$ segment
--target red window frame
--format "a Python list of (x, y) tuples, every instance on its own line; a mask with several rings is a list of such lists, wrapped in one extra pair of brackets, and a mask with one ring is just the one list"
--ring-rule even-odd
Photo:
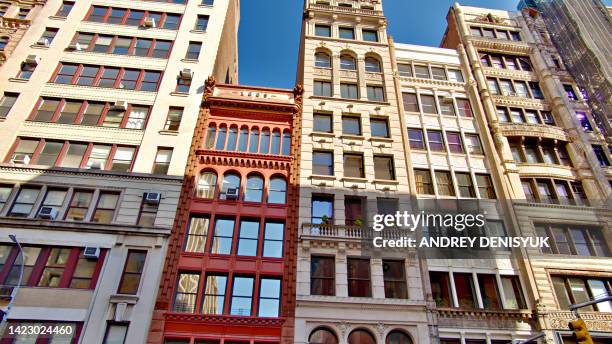
[[(40, 281), (50, 255), (51, 249), (56, 248), (68, 248), (71, 250), (59, 283), (58, 287), (43, 287), (46, 288), (70, 288), (70, 284), (77, 266), (78, 260), (84, 248), (80, 247), (41, 246), (37, 245), (29, 245), (26, 247), (40, 247), (41, 249), (28, 280), (23, 282), (23, 286), (33, 287), (37, 287)], [(0, 270), (0, 285), (5, 282), (13, 265), (20, 260), (19, 255), (19, 249), (13, 245), (6, 246), (13, 246), (4, 265)], [(102, 248), (94, 272), (88, 289), (91, 290), (95, 289), (107, 253), (107, 249)]]
[[(138, 75), (136, 79), (129, 79), (136, 82), (134, 91), (141, 91), (142, 84), (145, 77), (146, 73), (157, 73), (159, 77), (156, 82), (155, 86), (155, 90), (142, 92), (156, 92), (159, 88), (163, 75), (163, 71), (156, 70), (134, 69), (99, 66), (92, 66), (99, 68), (93, 79), (92, 85), (86, 85), (90, 87), (113, 88), (119, 88), (121, 82), (124, 78), (126, 70), (134, 71), (138, 71)], [(49, 82), (54, 83), (58, 76), (62, 75), (71, 77), (70, 85), (76, 85), (84, 67), (93, 67), (90, 65), (79, 64), (74, 75), (62, 74), (59, 73), (64, 65), (74, 65), (72, 64), (65, 64), (60, 62)], [(110, 80), (114, 79), (103, 78), (104, 72), (108, 69), (116, 70), (120, 70), (114, 80), (113, 87), (99, 86), (101, 79)]]
[[(177, 30), (180, 25), (182, 19), (182, 15), (178, 13), (170, 13), (151, 11), (146, 10), (132, 9), (117, 7), (106, 6), (92, 5), (89, 9), (84, 18), (84, 21), (89, 21), (103, 23), (109, 23), (110, 15), (113, 9), (124, 10), (125, 14), (121, 18), (121, 20), (117, 23), (110, 23), (114, 25), (141, 26), (144, 22), (144, 19), (153, 15), (159, 16), (160, 19), (156, 26), (158, 28), (166, 29), (164, 26), (168, 15), (178, 15), (177, 28), (175, 29), (167, 29), (169, 30)], [(143, 12), (143, 15), (137, 25), (126, 24), (130, 16), (132, 11)], [(94, 7), (103, 8), (106, 10), (100, 21), (92, 21), (91, 19), (94, 9)]]

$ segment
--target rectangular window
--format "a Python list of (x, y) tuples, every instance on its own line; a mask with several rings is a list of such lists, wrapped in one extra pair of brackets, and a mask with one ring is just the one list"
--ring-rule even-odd
[(369, 30), (363, 29), (362, 32), (362, 36), (364, 41), (374, 42), (378, 42), (378, 32), (375, 30)]
[(393, 157), (389, 156), (378, 156), (374, 155), (374, 161), (375, 179), (386, 180), (395, 180), (394, 166)]
[(85, 221), (89, 207), (93, 197), (93, 191), (80, 191), (76, 190), (73, 194), (71, 202), (66, 214), (65, 220), (70, 221)]
[(13, 187), (9, 185), (0, 185), (0, 213), (8, 201), (8, 200), (11, 193), (12, 193)]
[(455, 69), (448, 69), (448, 80), (452, 82), (464, 82), (464, 78), (463, 78), (461, 70)]
[(602, 146), (598, 145), (592, 145), (593, 151), (597, 159), (601, 166), (610, 166), (610, 162)]
[(434, 80), (447, 80), (445, 69), (440, 67), (431, 67), (431, 69), (432, 75)]
[(412, 70), (412, 66), (409, 64), (398, 64), (398, 69), (400, 76), (405, 77), (412, 77), (413, 75)]
[(264, 232), (263, 257), (282, 258), (283, 256), (284, 225), (283, 223), (279, 222), (266, 222)]
[(2, 97), (1, 99), (0, 97), (0, 118), (6, 118), (8, 114), (14, 105), (18, 98), (19, 94), (15, 93), (4, 93)]
[(74, 5), (74, 2), (66, 1), (64, 1), (57, 12), (56, 11), (56, 16), (61, 17), (67, 17), (71, 11)]
[(159, 147), (157, 152), (152, 172), (154, 174), (168, 174), (169, 167), (173, 152), (173, 148), (163, 148)]
[(499, 87), (496, 79), (488, 78), (487, 77), (487, 82), (490, 93), (494, 95), (499, 95), (500, 93)]
[(344, 153), (344, 177), (361, 178), (365, 178), (363, 160), (363, 155), (359, 154), (350, 154)]
[(414, 171), (415, 177), (415, 181), (418, 194), (433, 195), (434, 193), (430, 172), (429, 170), (419, 170), (415, 169)]
[(353, 28), (349, 27), (340, 27), (339, 30), (339, 37), (343, 39), (348, 39), (352, 40), (355, 39), (355, 33)]
[(373, 137), (381, 137), (388, 138), (389, 136), (389, 132), (388, 121), (384, 119), (377, 119), (371, 118), (370, 121), (371, 129), (371, 133)]
[(320, 175), (334, 175), (333, 162), (333, 153), (326, 151), (313, 151), (313, 174)]
[(118, 291), (119, 294), (127, 294), (134, 295), (138, 293), (141, 278), (144, 268), (147, 252), (138, 250), (129, 250), (127, 256), (125, 265), (119, 286)]
[(424, 113), (433, 114), (437, 114), (438, 112), (436, 106), (435, 99), (433, 95), (426, 95), (422, 94), (420, 95), (421, 105)]
[(159, 207), (159, 203), (146, 202), (146, 192), (142, 197), (140, 212), (138, 218), (137, 225), (145, 227), (152, 227), (154, 226), (157, 213)]
[(321, 25), (317, 24), (316, 26), (315, 24), (315, 35), (321, 37), (331, 37), (331, 26), (327, 25)]
[[(173, 30), (177, 30), (178, 28), (181, 16), (178, 14), (172, 14), (168, 13), (165, 15), (165, 19), (163, 23), (163, 27), (164, 29)], [(151, 12), (150, 15), (151, 17)]]
[(419, 112), (419, 105), (417, 99), (417, 95), (414, 93), (402, 93), (402, 96), (404, 108), (405, 111), (414, 112)]
[(501, 276), (501, 281), (502, 287), (504, 291), (505, 301), (505, 309), (525, 309), (527, 308), (518, 276)]
[(425, 146), (423, 132), (421, 129), (408, 129), (409, 143), (409, 144), (412, 149), (425, 149)]
[(112, 323), (108, 322), (107, 327), (104, 339), (103, 344), (124, 344), (127, 334), (129, 324), (125, 323)]
[[(596, 297), (603, 297), (611, 295), (612, 288), (610, 280), (584, 277), (551, 276), (557, 301), (561, 309), (569, 309), (569, 305), (582, 302), (587, 301)], [(593, 306), (585, 307), (585, 311), (612, 312), (612, 301), (604, 301)]]
[[(311, 202), (311, 222), (314, 224), (322, 224), (326, 225), (329, 224), (333, 224), (333, 214), (334, 210), (333, 203), (334, 201), (333, 196), (328, 196), (324, 195), (322, 196), (313, 196)], [(324, 223), (323, 219), (327, 219), (327, 223)]]
[(198, 15), (198, 19), (196, 22), (195, 30), (200, 31), (206, 31), (206, 28), (208, 28), (208, 21), (209, 17), (207, 16)]
[(194, 60), (198, 60), (200, 54), (202, 43), (200, 42), (189, 42), (189, 44), (185, 58), (187, 59)]
[(99, 169), (104, 170), (109, 156), (111, 151), (112, 146), (100, 145), (94, 144), (88, 159), (86, 166), (92, 169)]
[(530, 98), (528, 90), (527, 85), (524, 81), (514, 81), (514, 85), (516, 89), (516, 92), (517, 96), (527, 98)]
[(38, 157), (36, 164), (41, 165), (51, 166), (55, 166), (57, 160), (64, 144), (63, 142), (45, 141)]
[(472, 309), (476, 308), (477, 304), (475, 294), (475, 290), (472, 275), (467, 273), (454, 273), (455, 288), (460, 308)]
[(314, 92), (313, 92), (315, 96), (330, 97), (332, 96), (332, 91), (331, 84), (330, 82), (322, 81), (315, 81), (314, 84)]
[(448, 143), (449, 151), (453, 153), (463, 153), (463, 146), (461, 138), (460, 133), (454, 132), (446, 132), (446, 135)]
[(529, 86), (534, 99), (544, 99), (544, 96), (542, 92), (538, 83), (539, 82), (529, 82)]
[(191, 217), (187, 235), (185, 242), (184, 252), (204, 253), (208, 234), (208, 230), (210, 218), (206, 217)]
[(481, 198), (494, 199), (496, 198), (495, 193), (493, 186), (492, 181), (490, 176), (485, 174), (477, 174), (476, 177), (476, 182), (478, 186), (479, 193)]
[[(172, 42), (168, 41), (156, 40), (154, 46), (152, 53), (152, 57), (157, 58), (167, 59), (169, 57), (171, 48)], [(195, 54), (195, 48), (190, 45), (190, 49), (188, 50), (188, 54), (191, 53)], [(155, 91), (157, 88), (157, 84), (154, 88)], [(199, 50), (197, 50), (198, 56), (199, 54)], [(145, 81), (147, 81), (146, 76), (145, 77)]]
[(174, 299), (173, 312), (190, 313), (195, 313), (196, 302), (199, 284), (200, 275), (196, 273), (179, 273), (177, 283)]
[(127, 122), (124, 128), (141, 130), (144, 129), (147, 117), (151, 107), (145, 106), (141, 106), (131, 105), (131, 107), (128, 118)]
[(358, 87), (356, 84), (342, 83), (340, 85), (341, 93), (341, 97), (347, 99), (357, 99), (359, 98), (358, 91)]
[(443, 136), (441, 131), (432, 130), (428, 130), (427, 133), (427, 137), (429, 145), (429, 149), (432, 151), (445, 151)]
[(343, 134), (348, 135), (355, 135), (359, 136), (362, 134), (361, 129), (361, 121), (359, 117), (351, 116), (342, 116), (342, 122)]
[(59, 29), (55, 28), (46, 28), (41, 37), (39, 41), (39, 45), (41, 43), (46, 46), (49, 46), (52, 42), (56, 35)]
[(501, 79), (499, 81), (500, 89), (502, 90), (502, 94), (506, 96), (516, 96), (516, 93), (511, 80)]
[(280, 279), (274, 279), (262, 278), (260, 282), (259, 302), (258, 317), (279, 317), (280, 305), (281, 283)]
[(220, 315), (224, 313), (224, 306), (227, 284), (227, 276), (221, 275), (213, 275), (215, 274), (206, 276), (206, 283), (204, 291), (202, 306), (202, 313), (205, 314)]
[[(47, 191), (43, 201), (38, 211), (40, 217), (40, 212), (42, 207), (49, 208), (53, 209), (57, 216), (65, 200), (67, 191), (66, 190), (51, 189), (47, 190)], [(0, 203), (0, 209), (3, 207)], [(54, 220), (56, 218), (51, 218)], [(1, 194), (0, 198), (1, 200)], [(1, 188), (0, 192), (1, 193)]]
[(68, 143), (68, 148), (62, 160), (60, 165), (61, 167), (76, 168), (80, 168), (83, 158), (87, 149), (88, 145), (86, 144), (75, 143), (71, 142), (72, 143)]
[(459, 191), (460, 197), (468, 198), (472, 198), (476, 197), (471, 177), (469, 173), (464, 173), (456, 172), (455, 175)]
[(92, 222), (107, 224), (112, 222), (119, 198), (119, 194), (111, 192), (101, 192), (95, 209), (92, 218)]
[(211, 248), (211, 253), (216, 254), (229, 254), (231, 253), (235, 221), (232, 219), (222, 219), (218, 218), (215, 222), (215, 227), (212, 239)]
[(370, 263), (369, 259), (348, 258), (347, 261), (348, 287), (348, 297), (371, 297), (370, 268)]
[(467, 150), (470, 154), (475, 155), (482, 155), (484, 154), (482, 146), (480, 140), (479, 136), (476, 134), (465, 134), (465, 135)]
[(128, 172), (131, 168), (133, 157), (134, 159), (135, 148), (131, 147), (117, 147), (113, 156), (109, 170), (120, 172)]
[(429, 79), (430, 77), (429, 69), (427, 66), (419, 65), (414, 65), (415, 72), (415, 76), (418, 78), (424, 78)]
[(512, 108), (514, 109), (510, 109), (510, 115), (513, 123), (525, 123), (525, 119), (523, 115), (523, 113), (521, 109), (516, 109)]
[[(31, 275), (37, 262), (42, 249), (39, 247), (23, 247), (23, 276), (21, 280), (21, 286), (27, 285)], [(15, 259), (13, 263), (3, 284), (5, 285), (14, 286), (18, 285), (21, 272), (21, 259)]]
[(369, 101), (385, 102), (384, 90), (383, 87), (379, 86), (372, 86), (368, 85), (367, 88), (367, 96)]
[(14, 217), (28, 217), (32, 211), (35, 203), (38, 198), (40, 192), (40, 188), (28, 187), (22, 187), (19, 192), (8, 215)]
[(317, 256), (311, 256), (311, 263), (310, 272), (311, 276), (310, 281), (310, 295), (322, 295), (331, 296), (335, 295), (335, 257)]
[(179, 129), (184, 110), (183, 108), (174, 107), (170, 107), (168, 113), (166, 121), (164, 128), (164, 130), (173, 131), (178, 131)]
[(332, 115), (328, 114), (315, 113), (313, 116), (313, 131), (320, 132), (324, 132), (329, 133), (333, 132), (333, 130)]
[(525, 114), (526, 122), (532, 124), (540, 124), (539, 116), (535, 110), (525, 110)]
[(408, 298), (407, 285), (405, 273), (405, 267), (403, 261), (395, 261), (383, 260), (383, 273), (385, 296), (387, 298), (406, 299)]
[(84, 249), (82, 249), (79, 255), (75, 269), (70, 282), (70, 288), (83, 289), (92, 289), (95, 287), (92, 283), (94, 275), (99, 264), (102, 264), (103, 260), (101, 259), (97, 260), (93, 260), (88, 258), (84, 256)]
[(483, 308), (486, 309), (498, 310), (502, 308), (496, 279), (495, 275), (485, 274), (478, 274), (477, 276)]
[(429, 273), (432, 295), (437, 307), (449, 308), (453, 306), (453, 302), (451, 298), (451, 292), (449, 274), (448, 272), (431, 272)]
[(238, 236), (238, 240), (237, 255), (246, 256), (257, 256), (257, 251), (259, 235), (259, 222), (257, 221), (241, 220), (239, 232)]
[(453, 102), (453, 98), (448, 96), (438, 96), (438, 100), (440, 105), (440, 112), (442, 115), (451, 116), (455, 116), (455, 110)]
[(577, 95), (576, 94), (572, 85), (567, 84), (563, 84), (563, 87), (565, 92), (567, 96), (570, 101), (577, 101), (578, 99)]
[(234, 277), (233, 284), (231, 304), (230, 311), (230, 315), (249, 316), (251, 315), (253, 292), (254, 278), (250, 277)]
[(62, 276), (66, 267), (66, 265), (70, 256), (71, 250), (70, 248), (51, 248), (47, 261), (43, 269), (42, 275), (40, 280), (38, 284), (39, 287), (59, 287)]
[(435, 171), (436, 182), (438, 190), (438, 194), (444, 196), (454, 196), (455, 194), (453, 183), (451, 177), (450, 172), (442, 171)]
[(21, 68), (19, 74), (18, 72), (17, 78), (22, 79), (29, 79), (35, 70), (37, 65), (25, 62), (21, 64)]

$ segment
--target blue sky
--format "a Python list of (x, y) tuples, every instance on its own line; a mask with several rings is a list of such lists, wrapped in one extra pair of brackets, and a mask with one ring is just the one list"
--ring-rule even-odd
[[(241, 19), (239, 33), (239, 83), (246, 85), (289, 88), (294, 86), (297, 67), (298, 51), (300, 40), (303, 0), (241, 0)], [(438, 46), (446, 27), (446, 13), (455, 0), (383, 0), (384, 11), (389, 23), (388, 32), (396, 42), (434, 46)], [(519, 0), (461, 0), (460, 4), (465, 5), (508, 10), (515, 10)], [(611, 0), (604, 1), (609, 5)]]

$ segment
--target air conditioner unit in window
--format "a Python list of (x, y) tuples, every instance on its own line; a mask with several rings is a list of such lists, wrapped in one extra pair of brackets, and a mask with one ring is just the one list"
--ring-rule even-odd
[(120, 110), (124, 111), (126, 110), (128, 105), (127, 101), (121, 100), (117, 100), (113, 105), (113, 109), (116, 110)]
[(150, 17), (146, 17), (143, 22), (142, 27), (147, 27), (152, 28), (156, 27), (155, 19)]
[(188, 68), (184, 68), (180, 73), (180, 78), (186, 80), (191, 80), (193, 75), (192, 70)]
[(77, 42), (78, 43), (72, 43), (68, 45), (67, 50), (77, 51), (81, 51), (82, 49), (81, 45)]
[(33, 65), (38, 65), (40, 61), (40, 57), (39, 57), (36, 55), (28, 55), (25, 61), (26, 64)]
[(98, 259), (100, 255), (100, 248), (98, 247), (93, 247), (89, 246), (84, 248), (83, 255), (86, 259)]
[(50, 44), (49, 39), (45, 38), (41, 38), (37, 41), (36, 45), (42, 46), (49, 47)]
[(149, 204), (153, 204), (157, 205), (160, 203), (161, 199), (161, 193), (157, 192), (147, 192), (146, 194), (145, 192), (144, 199), (145, 203)]
[(103, 162), (101, 161), (93, 161), (89, 167), (89, 169), (96, 170), (102, 170), (104, 169)]
[(56, 219), (58, 214), (58, 210), (52, 207), (44, 206), (42, 208), (41, 206), (39, 213), (38, 212), (38, 217), (44, 219), (54, 220)]
[(237, 188), (228, 188), (226, 192), (226, 199), (229, 200), (237, 200), (239, 196), (239, 189)]
[(31, 159), (29, 155), (27, 154), (14, 154), (11, 160), (13, 164), (15, 164), (28, 165)]

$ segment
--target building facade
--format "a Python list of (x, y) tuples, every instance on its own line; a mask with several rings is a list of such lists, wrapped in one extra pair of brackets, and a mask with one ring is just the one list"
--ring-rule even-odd
[(546, 0), (542, 1), (533, 1), (521, 4), (518, 9), (536, 10), (542, 16), (548, 36), (544, 39), (550, 39), (562, 57), (559, 62), (559, 69), (567, 68), (583, 92), (585, 99), (592, 107), (598, 126), (608, 136), (612, 135), (611, 126), (612, 100), (612, 65), (608, 57), (612, 52), (612, 44), (609, 39), (612, 32), (612, 18), (607, 7), (599, 0), (585, 1), (565, 1)]
[(300, 199), (295, 343), (380, 343), (386, 341), (428, 343), (430, 336), (420, 263), (414, 251), (397, 254), (371, 249), (372, 219), (376, 213), (393, 214), (397, 211), (410, 211), (412, 207), (404, 147), (403, 119), (398, 111), (391, 55), (381, 1), (324, 1), (306, 0), (304, 6), (298, 81), (303, 82), (305, 91), (301, 145)]
[[(575, 82), (568, 73), (555, 67), (554, 58), (559, 55), (550, 41), (542, 40), (542, 19), (528, 12), (516, 13), (456, 5), (450, 9), (447, 19), (449, 25), (441, 46), (458, 50), (472, 70), (474, 79), (478, 88), (483, 108), (500, 162), (497, 173), (504, 177), (505, 194), (512, 202), (512, 219), (518, 235), (548, 237), (552, 243), (550, 249), (526, 249), (522, 251), (528, 265), (523, 280), (530, 282), (526, 292), (537, 322), (536, 330), (544, 332), (548, 343), (570, 342), (567, 324), (574, 316), (567, 309), (570, 304), (610, 294), (611, 263), (609, 247), (605, 243), (610, 242), (610, 200), (609, 168), (602, 163), (602, 157), (610, 160), (607, 148), (594, 144), (601, 142), (586, 127), (581, 118), (588, 117), (589, 107), (579, 95)], [(609, 302), (602, 302), (592, 308), (580, 310), (581, 317), (585, 319), (593, 337), (601, 343), (608, 341), (610, 331)]]
[(176, 226), (172, 236), (148, 343), (155, 343), (290, 343), (293, 337), (293, 314), (295, 306), (295, 271), (297, 192), (298, 155), (302, 90), (298, 86), (294, 91), (218, 84), (211, 77), (205, 85), (204, 102), (193, 143)]
[[(47, 1), (27, 0), (6, 0), (0, 2), (0, 66), (4, 63), (18, 44), (25, 33), (30, 26), (31, 22), (36, 19), (41, 8)], [(45, 44), (44, 40), (40, 43)]]
[[(486, 213), (487, 226), (478, 232), (471, 228), (462, 232), (432, 225), (422, 229), (429, 238), (444, 236), (512, 236), (513, 225), (509, 218), (509, 209), (503, 200), (505, 194), (503, 176), (496, 173), (499, 162), (473, 77), (461, 51), (395, 43), (392, 47), (397, 88), (400, 100), (398, 104), (407, 133), (406, 150), (411, 191), (414, 196), (414, 210), (435, 213), (448, 211), (461, 213), (471, 208)], [(432, 343), (504, 343), (529, 337), (534, 324), (532, 302), (527, 302), (529, 281), (521, 275), (525, 265), (508, 251), (464, 251), (448, 258), (432, 252), (425, 252), (418, 258), (423, 259), (425, 291), (432, 322)]]
[[(174, 222), (191, 141), (198, 117), (204, 82), (208, 75), (236, 83), (238, 1), (123, 1), (69, 1), (51, 0), (38, 3), (27, 17), (36, 16), (0, 69), (0, 130), (3, 138), (0, 142), (0, 234), (2, 265), (0, 276), (5, 304), (15, 295), (2, 336), (4, 342), (46, 342), (48, 337), (14, 332), (10, 326), (44, 324), (64, 327), (63, 333), (55, 333), (54, 340), (74, 343), (144, 343), (147, 338), (168, 242)], [(19, 248), (8, 238), (13, 233), (23, 249), (23, 264)], [(33, 3), (25, 1), (13, 1), (6, 14), (14, 15), (16, 3)], [(24, 275), (20, 282), (19, 273), (23, 265)]]

